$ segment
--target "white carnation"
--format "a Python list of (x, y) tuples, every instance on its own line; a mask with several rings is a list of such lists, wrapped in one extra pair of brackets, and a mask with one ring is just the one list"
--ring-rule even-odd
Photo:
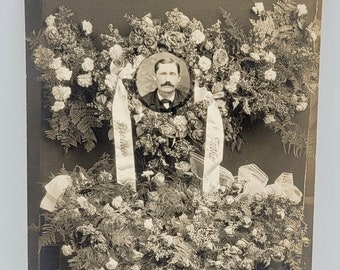
[(92, 85), (92, 77), (91, 73), (85, 73), (87, 74), (78, 75), (77, 79), (77, 83), (81, 86), (84, 87), (88, 87)]
[(87, 204), (88, 204), (88, 200), (83, 196), (79, 196), (81, 197), (77, 197), (77, 201), (81, 208), (86, 208)]
[(229, 81), (225, 86), (224, 84), (225, 89), (230, 93), (234, 93), (237, 89), (237, 83), (236, 83)]
[(308, 12), (307, 8), (305, 4), (298, 4), (297, 7), (297, 15), (300, 16), (306, 15)]
[(205, 40), (205, 36), (203, 32), (199, 30), (196, 30), (192, 32), (192, 38), (195, 44), (197, 44), (197, 45), (201, 43)]
[(115, 89), (118, 81), (118, 77), (115, 75), (111, 74), (107, 74), (105, 77), (104, 84), (105, 82), (105, 84), (111, 91)]
[(82, 69), (86, 72), (92, 71), (94, 68), (94, 61), (90, 58), (86, 57), (88, 58), (85, 58), (81, 66), (82, 66)]
[(54, 105), (51, 107), (51, 110), (55, 112), (59, 111), (60, 110), (64, 109), (65, 105), (66, 104), (62, 101), (55, 101)]
[(67, 100), (70, 96), (71, 92), (71, 88), (66, 86), (62, 86), (61, 85), (57, 86), (54, 86), (52, 89), (52, 95), (54, 96), (55, 100), (62, 101), (63, 101)]
[(262, 2), (256, 2), (254, 7), (252, 8), (253, 12), (257, 15), (260, 15), (265, 11), (264, 6)]
[(267, 114), (264, 118), (264, 120), (263, 118), (265, 124), (269, 124), (275, 122), (276, 120), (274, 116), (275, 115), (269, 114)]
[(116, 208), (117, 209), (120, 207), (123, 201), (123, 198), (120, 196), (118, 196), (114, 198), (111, 203), (112, 207)]
[(73, 253), (73, 249), (71, 245), (63, 245), (61, 249), (64, 256), (69, 256)]
[(57, 80), (61, 81), (66, 80), (70, 80), (70, 79), (72, 75), (72, 71), (67, 68), (62, 66), (63, 67), (58, 68), (55, 72), (56, 72), (56, 76)]
[(118, 264), (118, 262), (112, 258), (110, 256), (109, 260), (105, 265), (105, 267), (109, 270), (113, 270), (117, 268)]
[(264, 76), (266, 80), (269, 80), (274, 81), (276, 78), (276, 71), (272, 70), (274, 69), (268, 69), (270, 70), (266, 70)]
[(146, 219), (144, 223), (144, 227), (147, 229), (149, 229), (149, 230), (153, 228), (153, 223), (151, 218), (147, 219)]
[(250, 57), (257, 61), (261, 60), (260, 59), (260, 55), (256, 52), (252, 52), (251, 54), (250, 52)]
[(305, 111), (308, 105), (308, 103), (306, 102), (300, 102), (296, 107), (296, 109), (298, 112)]
[(45, 20), (46, 25), (49, 26), (54, 26), (55, 22), (55, 19), (56, 17), (52, 15), (49, 15)]
[(121, 58), (123, 53), (123, 48), (118, 44), (116, 44), (111, 47), (110, 46), (109, 52), (109, 56), (110, 54), (111, 59), (116, 60), (114, 59), (119, 59)]
[(230, 77), (230, 82), (237, 84), (240, 80), (241, 76), (241, 73), (239, 71), (235, 71), (235, 73), (234, 71)]
[(317, 33), (313, 31), (310, 31), (309, 33), (312, 40), (315, 41), (316, 41), (317, 37)]
[(268, 53), (267, 52), (264, 58), (266, 62), (267, 61), (269, 63), (270, 63), (274, 64), (276, 61), (276, 56), (271, 52)]
[(203, 56), (201, 57), (200, 58), (198, 64), (201, 69), (201, 70), (206, 71), (208, 71), (210, 68), (212, 63), (210, 59), (204, 56)]
[(84, 31), (86, 35), (88, 35), (92, 33), (93, 26), (92, 25), (89, 21), (83, 20), (81, 24), (82, 24), (83, 31)]
[(248, 54), (250, 51), (250, 46), (247, 44), (243, 44), (240, 49), (241, 49), (241, 50), (244, 54)]
[(49, 67), (52, 69), (56, 69), (55, 70), (59, 69), (62, 65), (62, 61), (60, 57), (56, 57), (58, 58), (54, 58), (52, 62)]

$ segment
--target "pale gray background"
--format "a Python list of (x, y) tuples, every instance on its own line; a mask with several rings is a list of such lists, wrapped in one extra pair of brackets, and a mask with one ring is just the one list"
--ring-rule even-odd
[[(0, 209), (0, 230), (1, 234), (0, 257), (0, 269), (27, 269), (26, 196), (26, 148), (25, 109), (25, 54), (24, 31), (24, 2), (19, 0), (2, 2), (0, 13), (0, 32), (1, 76), (0, 123), (0, 165)], [(314, 231), (313, 270), (331, 270), (340, 269), (340, 262), (339, 258), (340, 250), (340, 174), (337, 170), (340, 164), (340, 108), (339, 104), (340, 98), (340, 38), (338, 26), (340, 22), (338, 14), (340, 7), (340, 1), (323, 1), (323, 41), (321, 47), (321, 63), (318, 128), (316, 193)]]

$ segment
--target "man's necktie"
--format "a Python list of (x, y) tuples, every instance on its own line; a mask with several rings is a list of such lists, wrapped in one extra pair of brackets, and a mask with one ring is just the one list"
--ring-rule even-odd
[(162, 99), (161, 102), (166, 109), (169, 109), (171, 106), (172, 101), (167, 99)]

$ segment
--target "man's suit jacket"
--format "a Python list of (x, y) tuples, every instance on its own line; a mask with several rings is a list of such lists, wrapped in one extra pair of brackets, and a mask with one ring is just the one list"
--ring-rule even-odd
[(157, 89), (147, 94), (141, 98), (143, 102), (149, 108), (154, 111), (161, 112), (168, 112), (176, 110), (179, 107), (185, 102), (187, 95), (181, 91), (177, 89), (175, 91), (175, 96), (174, 100), (171, 105), (168, 109), (164, 107), (163, 103), (160, 101), (157, 95)]

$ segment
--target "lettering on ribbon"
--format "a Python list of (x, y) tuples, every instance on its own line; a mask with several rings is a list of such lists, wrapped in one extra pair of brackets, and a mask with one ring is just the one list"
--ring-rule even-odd
[(122, 154), (122, 156), (127, 157), (128, 155), (129, 144), (127, 139), (127, 135), (128, 127), (126, 123), (119, 121), (116, 120), (115, 123), (116, 128), (117, 128), (119, 134), (118, 141), (119, 148)]
[(219, 143), (220, 145), (219, 139), (218, 137), (214, 137), (210, 139), (209, 143), (208, 159), (215, 163), (219, 161)]

